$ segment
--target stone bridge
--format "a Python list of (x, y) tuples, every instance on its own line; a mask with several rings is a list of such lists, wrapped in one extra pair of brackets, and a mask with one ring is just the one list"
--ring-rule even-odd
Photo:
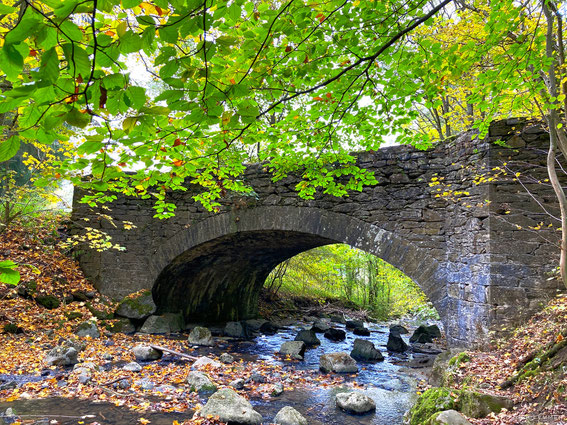
[[(558, 260), (558, 223), (550, 215), (556, 211), (554, 194), (545, 179), (545, 150), (549, 137), (538, 125), (509, 120), (492, 123), (488, 137), (480, 140), (471, 132), (424, 152), (405, 146), (390, 147), (356, 155), (359, 165), (374, 172), (379, 183), (342, 199), (318, 193), (313, 200), (299, 200), (294, 190), (298, 178), (289, 177), (275, 183), (261, 165), (249, 165), (245, 177), (254, 188), (255, 196), (232, 195), (224, 199), (219, 213), (209, 213), (192, 200), (192, 189), (170, 195), (178, 205), (176, 217), (166, 220), (152, 219), (151, 200), (120, 197), (110, 205), (111, 211), (101, 211), (117, 220), (132, 221), (137, 228), (124, 232), (84, 204), (74, 203), (73, 218), (76, 222), (86, 218), (91, 226), (106, 230), (118, 244), (126, 248), (125, 252), (84, 250), (79, 259), (85, 273), (102, 293), (117, 298), (141, 289), (151, 289), (159, 312), (183, 312), (186, 321), (198, 322), (245, 319), (256, 316), (258, 295), (266, 277), (277, 264), (305, 250), (332, 243), (345, 243), (378, 256), (402, 271), (422, 288), (441, 316), (449, 342), (454, 345), (483, 341), (490, 331), (504, 328), (525, 319), (561, 288), (561, 284), (551, 276)], [(495, 144), (497, 140), (506, 141), (507, 147)]]

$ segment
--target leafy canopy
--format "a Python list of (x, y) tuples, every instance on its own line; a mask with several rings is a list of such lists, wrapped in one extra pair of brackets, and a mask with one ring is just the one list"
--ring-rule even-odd
[[(411, 66), (411, 56), (404, 55), (401, 43), (406, 36), (449, 2), (334, 0), (320, 3), (302, 0), (277, 1), (161, 0), (20, 0), (0, 8), (0, 75), (5, 81), (0, 107), (0, 114), (12, 114), (14, 119), (2, 127), (1, 161), (16, 153), (21, 142), (34, 140), (46, 144), (68, 139), (66, 128), (74, 127), (80, 139), (75, 158), (63, 162), (56, 173), (82, 185), (79, 175), (90, 173), (89, 187), (97, 192), (89, 201), (109, 199), (103, 192), (115, 190), (156, 199), (159, 214), (167, 217), (175, 207), (164, 200), (167, 189), (181, 189), (186, 176), (205, 189), (196, 198), (210, 208), (215, 208), (214, 200), (229, 190), (248, 191), (240, 177), (246, 160), (263, 160), (278, 179), (290, 172), (301, 171), (304, 180), (296, 187), (302, 196), (311, 197), (318, 186), (336, 196), (374, 181), (373, 176), (358, 168), (348, 152), (353, 149), (376, 149), (386, 135), (397, 133), (412, 120), (404, 110), (419, 82), (396, 79), (396, 69)], [(153, 81), (150, 85), (137, 80), (128, 67), (136, 62)]]

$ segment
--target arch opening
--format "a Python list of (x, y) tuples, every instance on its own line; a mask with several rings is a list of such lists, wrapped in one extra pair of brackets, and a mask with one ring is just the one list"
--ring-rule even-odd
[[(397, 268), (372, 254), (343, 244), (331, 244), (305, 251), (278, 264), (269, 275), (264, 283), (262, 299), (268, 301), (273, 300), (282, 302), (294, 296), (311, 298), (318, 302), (326, 302), (337, 303), (353, 309), (364, 310), (369, 317), (375, 320), (384, 321), (410, 315), (419, 320), (439, 320), (439, 315), (425, 294), (417, 284)], [(268, 303), (262, 303), (262, 307), (268, 311), (273, 312)]]
[(437, 261), (428, 255), (426, 251), (390, 232), (346, 215), (313, 208), (261, 207), (212, 217), (189, 227), (186, 231), (171, 239), (157, 254), (151, 268), (157, 272), (152, 291), (159, 313), (172, 312), (182, 312), (186, 322), (206, 322), (240, 320), (256, 317), (260, 290), (270, 272), (280, 263), (302, 252), (325, 245), (343, 243), (374, 255), (393, 265), (420, 286), (443, 319), (447, 301), (447, 290), (442, 269)]

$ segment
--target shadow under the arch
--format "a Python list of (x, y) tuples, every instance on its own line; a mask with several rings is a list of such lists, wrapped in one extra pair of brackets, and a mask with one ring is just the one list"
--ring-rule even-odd
[(150, 268), (156, 274), (153, 295), (159, 312), (182, 312), (186, 321), (216, 321), (241, 320), (257, 316), (257, 302), (260, 289), (271, 270), (279, 263), (304, 251), (320, 246), (336, 243), (344, 243), (375, 255), (396, 267), (418, 284), (431, 301), (445, 322), (447, 305), (447, 288), (442, 267), (437, 260), (428, 255), (427, 250), (420, 248), (398, 235), (344, 214), (335, 213), (315, 208), (281, 207), (257, 207), (218, 215), (192, 225), (162, 246), (153, 258)]

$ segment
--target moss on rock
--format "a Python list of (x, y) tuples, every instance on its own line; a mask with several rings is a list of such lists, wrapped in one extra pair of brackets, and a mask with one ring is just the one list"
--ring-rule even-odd
[(428, 423), (432, 415), (441, 411), (456, 409), (458, 404), (457, 403), (458, 393), (448, 388), (440, 387), (426, 390), (418, 399), (415, 405), (411, 409), (409, 413), (409, 425), (422, 425)]
[(145, 290), (127, 297), (122, 300), (117, 307), (116, 312), (115, 310), (116, 315), (132, 319), (144, 319), (155, 313), (156, 307), (150, 290)]

